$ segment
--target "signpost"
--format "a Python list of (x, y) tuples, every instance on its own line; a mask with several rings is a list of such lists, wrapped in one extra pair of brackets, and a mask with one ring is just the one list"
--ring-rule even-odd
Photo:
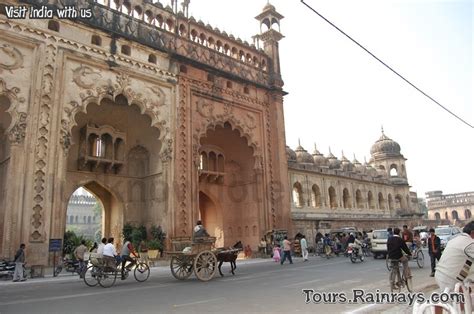
[(56, 252), (58, 252), (62, 251), (62, 239), (50, 239), (49, 244), (49, 252), (53, 252), (53, 276), (56, 277), (57, 275), (56, 270), (55, 272), (56, 266)]

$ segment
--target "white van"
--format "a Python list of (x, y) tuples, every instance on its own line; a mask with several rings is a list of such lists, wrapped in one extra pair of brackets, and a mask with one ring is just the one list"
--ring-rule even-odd
[(368, 234), (371, 242), (371, 251), (373, 254), (374, 258), (377, 258), (379, 256), (383, 256), (383, 258), (386, 258), (387, 252), (387, 245), (388, 233), (386, 229), (378, 229), (380, 230), (375, 230), (371, 233)]

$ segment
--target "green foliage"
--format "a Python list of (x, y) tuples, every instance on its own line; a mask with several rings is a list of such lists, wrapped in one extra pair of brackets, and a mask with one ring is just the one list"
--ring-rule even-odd
[(146, 240), (147, 236), (146, 227), (142, 225), (138, 227), (134, 227), (131, 234), (132, 244), (133, 242), (134, 247), (138, 247), (138, 246), (142, 240)]
[(68, 230), (67, 230), (64, 235), (63, 244), (63, 255), (69, 255), (74, 259), (73, 253), (76, 248), (80, 245), (82, 240), (86, 240), (86, 246), (90, 248), (93, 244), (91, 240), (87, 239), (82, 235), (78, 236), (74, 231)]
[(159, 240), (153, 239), (148, 242), (148, 249), (151, 250), (158, 250), (162, 251), (163, 249), (163, 245)]
[(152, 225), (150, 231), (154, 240), (159, 240), (162, 244), (166, 238), (166, 233), (162, 230), (161, 226), (158, 226)]
[(130, 238), (132, 237), (132, 233), (134, 228), (130, 223), (126, 223), (123, 227), (122, 232), (122, 234), (125, 239), (130, 237)]

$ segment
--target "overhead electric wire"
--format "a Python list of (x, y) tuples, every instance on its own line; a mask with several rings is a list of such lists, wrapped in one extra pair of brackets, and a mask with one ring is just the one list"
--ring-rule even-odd
[(358, 42), (322, 15), (313, 8), (303, 0), (301, 0), (301, 4), (302, 3), (312, 11), (349, 39), (361, 48), (378, 61), (403, 80), (425, 96), (426, 97), (446, 111), (453, 116), (468, 126), (474, 129), (474, 126), (469, 123), (448, 109), (415, 85), (384, 62), (380, 59)]

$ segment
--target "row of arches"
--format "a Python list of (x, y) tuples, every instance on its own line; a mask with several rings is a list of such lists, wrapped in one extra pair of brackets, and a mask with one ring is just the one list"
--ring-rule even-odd
[(96, 216), (81, 216), (81, 217), (77, 215), (67, 215), (67, 222), (70, 224), (81, 224), (79, 223), (86, 224), (95, 224), (96, 222)]
[[(109, 0), (98, 0), (97, 2), (112, 9), (140, 20), (146, 23), (168, 32), (175, 33), (180, 36), (187, 38), (192, 41), (215, 51), (226, 55), (247, 64), (265, 71), (268, 69), (265, 56), (257, 56), (245, 49), (236, 46), (232, 41), (234, 39), (232, 35), (229, 36), (229, 42), (222, 38), (215, 38), (196, 28), (189, 29), (187, 25), (183, 23), (176, 25), (175, 19), (171, 13), (167, 14), (161, 10), (155, 13), (156, 10), (145, 9), (140, 5), (132, 5), (131, 1)], [(224, 31), (223, 38), (227, 35)]]
[[(464, 217), (460, 217), (460, 216), (457, 210), (452, 210), (449, 214), (449, 210), (444, 213), (444, 219), (449, 220), (467, 220), (472, 218), (472, 214), (470, 210), (469, 209), (465, 209), (463, 215), (464, 213)], [(441, 221), (441, 213), (437, 212), (436, 214), (435, 212), (435, 220), (439, 221), (440, 219)]]
[[(398, 193), (394, 198), (390, 192), (386, 198), (381, 191), (376, 196), (370, 189), (367, 193), (363, 193), (359, 188), (355, 192), (355, 197), (354, 199), (347, 187), (342, 190), (342, 200), (338, 199), (336, 189), (331, 185), (327, 190), (327, 195), (323, 195), (320, 188), (317, 184), (313, 184), (311, 188), (310, 195), (307, 206), (315, 208), (321, 208), (326, 206), (332, 208), (342, 208), (349, 209), (354, 208), (383, 209), (391, 210), (395, 209), (406, 208), (409, 203), (409, 196), (404, 197)], [(297, 181), (293, 184), (292, 191), (292, 199), (295, 207), (305, 207), (305, 205), (303, 194), (303, 189), (301, 183)]]

